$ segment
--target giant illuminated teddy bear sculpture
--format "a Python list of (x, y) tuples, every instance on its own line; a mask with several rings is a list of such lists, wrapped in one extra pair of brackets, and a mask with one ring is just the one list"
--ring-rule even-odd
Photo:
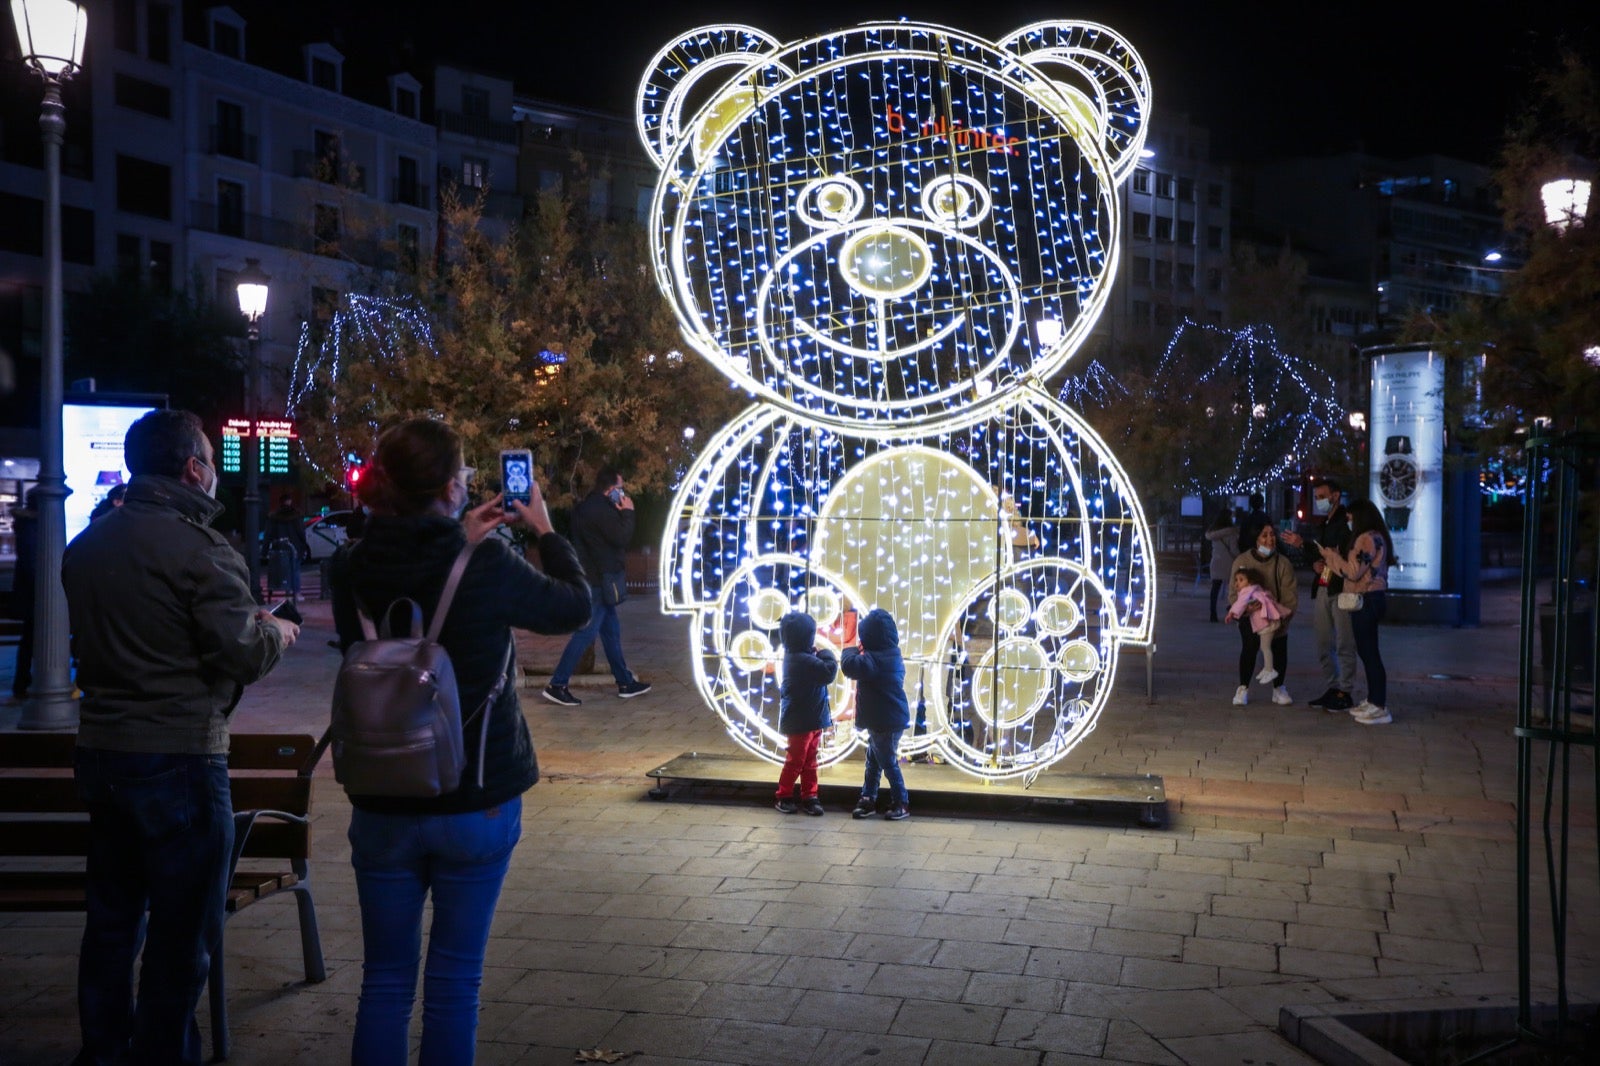
[[(658, 53), (639, 89), (640, 135), (661, 169), (650, 218), (655, 273), (691, 345), (756, 400), (707, 445), (678, 488), (662, 547), (663, 609), (689, 616), (698, 685), (739, 745), (778, 762), (779, 618), (790, 609), (808, 610), (837, 642), (848, 639), (847, 612), (883, 606), (898, 620), (910, 701), (926, 718), (901, 751), (934, 753), (967, 772), (997, 778), (1034, 775), (1072, 750), (1105, 706), (1121, 646), (1148, 646), (1154, 626), (1148, 527), (1125, 473), (1081, 418), (1055, 401), (1042, 384), (1074, 355), (1104, 306), (1117, 261), (1117, 187), (1137, 163), (1148, 121), (1149, 91), (1140, 57), (1112, 30), (1082, 22), (1032, 24), (995, 44), (941, 26), (903, 22), (869, 24), (786, 45), (748, 26), (703, 27)], [(840, 760), (857, 744), (846, 681), (832, 695), (840, 727), (824, 743), (822, 763)]]

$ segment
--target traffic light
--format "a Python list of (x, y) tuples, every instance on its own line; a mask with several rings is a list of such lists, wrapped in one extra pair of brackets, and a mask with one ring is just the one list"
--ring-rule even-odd
[(360, 484), (365, 473), (365, 461), (357, 454), (352, 452), (346, 455), (345, 480), (345, 491), (354, 498), (358, 493)]

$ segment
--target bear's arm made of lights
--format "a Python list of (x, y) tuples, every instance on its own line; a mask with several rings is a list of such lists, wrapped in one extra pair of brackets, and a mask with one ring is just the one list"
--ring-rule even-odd
[[(1104, 706), (1120, 646), (1148, 644), (1154, 623), (1148, 527), (1125, 473), (1081, 418), (1046, 394), (1040, 383), (1070, 359), (1105, 305), (1117, 255), (1117, 185), (1138, 161), (1150, 100), (1140, 58), (1115, 32), (1090, 23), (1038, 22), (994, 44), (945, 27), (907, 22), (872, 24), (785, 44), (747, 26), (709, 27), (687, 34), (658, 53), (639, 89), (640, 136), (661, 168), (650, 223), (656, 280), (676, 310), (687, 341), (756, 401), (710, 440), (679, 486), (661, 552), (664, 609), (689, 615), (699, 687), (742, 746), (768, 759), (782, 758), (777, 730), (778, 618), (795, 607), (815, 614), (822, 636), (840, 639), (845, 611), (885, 607), (900, 625), (909, 700), (926, 705), (927, 731), (907, 739), (907, 750), (936, 749), (964, 770), (996, 777), (1035, 773), (1070, 750)], [(824, 762), (842, 758), (857, 741), (845, 728), (824, 745)], [(848, 686), (836, 681), (833, 704), (848, 722)]]

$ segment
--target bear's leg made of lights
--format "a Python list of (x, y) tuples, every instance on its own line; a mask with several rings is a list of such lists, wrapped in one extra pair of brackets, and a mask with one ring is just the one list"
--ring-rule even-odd
[[(1065, 755), (1095, 721), (1109, 694), (1120, 645), (1149, 643), (1152, 620), (1145, 562), (1148, 531), (1122, 471), (1076, 414), (1029, 388), (1004, 417), (949, 428), (933, 437), (859, 436), (811, 426), (768, 405), (754, 405), (710, 443), (680, 489), (661, 556), (666, 610), (691, 615), (697, 683), (741, 747), (780, 762), (785, 741), (776, 731), (781, 664), (775, 629), (784, 610), (808, 610), (825, 634), (847, 608), (885, 607), (896, 618), (907, 668), (907, 701), (926, 704), (928, 732), (905, 737), (904, 751), (938, 750), (951, 764), (986, 777), (1032, 774)], [(847, 756), (854, 744), (845, 719), (822, 751), (825, 764)], [(849, 686), (840, 682), (831, 693), (836, 716), (849, 708)]]

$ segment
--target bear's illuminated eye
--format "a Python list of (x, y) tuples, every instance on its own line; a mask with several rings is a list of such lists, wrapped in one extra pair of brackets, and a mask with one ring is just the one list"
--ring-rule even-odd
[(976, 180), (964, 175), (937, 178), (924, 187), (921, 199), (925, 215), (934, 222), (951, 223), (962, 229), (979, 223), (989, 213), (992, 201), (988, 190)]
[(803, 188), (797, 198), (797, 212), (805, 222), (815, 227), (834, 228), (852, 221), (859, 213), (865, 202), (864, 192), (856, 182), (844, 178), (827, 177), (814, 180)]

